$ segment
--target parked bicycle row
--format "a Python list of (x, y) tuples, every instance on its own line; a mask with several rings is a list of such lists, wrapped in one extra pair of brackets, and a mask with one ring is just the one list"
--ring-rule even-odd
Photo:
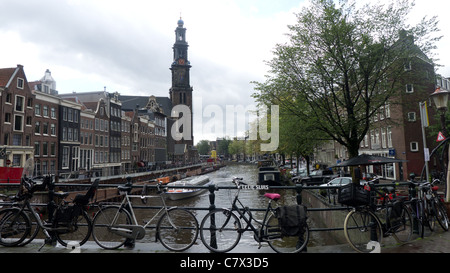
[[(32, 241), (41, 229), (45, 236), (45, 244), (57, 242), (64, 246), (74, 242), (81, 246), (91, 237), (101, 247), (107, 249), (115, 249), (143, 238), (150, 223), (156, 222), (156, 239), (166, 248), (172, 251), (184, 251), (191, 247), (199, 237), (205, 247), (214, 252), (226, 252), (232, 250), (238, 244), (243, 233), (247, 231), (254, 233), (254, 239), (261, 245), (266, 242), (276, 252), (285, 253), (300, 252), (306, 249), (309, 239), (310, 230), (306, 221), (306, 207), (301, 205), (279, 206), (275, 202), (282, 197), (277, 193), (264, 193), (268, 200), (263, 219), (259, 220), (254, 217), (252, 211), (239, 200), (240, 189), (247, 188), (243, 180), (236, 177), (233, 181), (237, 189), (229, 209), (211, 209), (199, 222), (191, 211), (178, 207), (167, 207), (164, 197), (167, 187), (157, 183), (157, 194), (160, 198), (162, 206), (154, 216), (143, 224), (139, 225), (130, 198), (140, 198), (143, 202), (154, 195), (148, 195), (148, 187), (144, 186), (140, 195), (131, 195), (132, 183), (131, 179), (124, 185), (119, 186), (118, 190), (125, 195), (120, 204), (99, 204), (99, 209), (91, 219), (87, 212), (87, 207), (98, 186), (98, 179), (94, 182), (86, 193), (77, 195), (71, 202), (63, 201), (57, 204), (53, 201), (53, 197), (65, 198), (68, 193), (55, 193), (53, 180), (49, 177), (43, 177), (40, 184), (27, 173), (25, 168), (18, 194), (10, 198), (14, 204), (10, 207), (0, 210), (0, 246), (23, 246)], [(433, 230), (438, 222), (444, 230), (448, 230), (448, 218), (441, 199), (437, 194), (435, 184), (440, 181), (436, 180), (431, 183), (410, 183), (410, 196), (408, 200), (396, 195), (395, 184), (378, 186), (370, 182), (363, 187), (352, 184), (339, 188), (338, 202), (349, 207), (349, 212), (344, 221), (344, 234), (349, 244), (358, 252), (366, 252), (379, 251), (384, 237), (391, 235), (399, 243), (409, 242), (414, 231), (423, 237), (425, 228)], [(48, 217), (44, 222), (38, 208), (30, 203), (34, 193), (43, 190), (49, 190)]]
[(370, 181), (366, 186), (357, 186), (350, 184), (345, 187), (348, 191), (340, 190), (338, 198), (339, 203), (348, 205), (353, 207), (346, 217), (344, 223), (344, 234), (349, 244), (358, 252), (378, 252), (383, 244), (382, 243), (383, 238), (392, 235), (397, 243), (403, 244), (411, 240), (414, 232), (423, 238), (426, 227), (431, 231), (436, 230), (436, 221), (447, 232), (449, 228), (449, 219), (443, 203), (443, 198), (437, 194), (439, 180), (436, 179), (431, 182), (421, 182), (423, 183), (410, 182), (406, 183), (409, 187), (409, 196), (400, 196), (396, 194), (396, 183), (390, 184), (376, 185)]
[[(154, 196), (147, 194), (147, 187), (143, 186), (142, 195), (131, 195), (132, 184), (131, 177), (126, 184), (119, 186), (118, 190), (124, 194), (123, 201), (119, 204), (99, 204), (99, 209), (91, 219), (87, 213), (87, 207), (89, 200), (93, 198), (98, 185), (98, 179), (93, 183), (85, 195), (77, 195), (71, 203), (64, 201), (58, 204), (54, 204), (52, 197), (66, 198), (67, 193), (55, 193), (52, 177), (44, 177), (40, 183), (36, 182), (26, 170), (32, 170), (33, 166), (26, 166), (18, 193), (10, 198), (14, 205), (0, 211), (0, 245), (7, 246), (22, 246), (31, 242), (42, 228), (45, 238), (45, 243), (52, 243), (56, 240), (64, 246), (75, 243), (81, 246), (92, 236), (95, 242), (104, 249), (114, 249), (141, 239), (145, 236), (145, 230), (153, 220), (158, 219), (156, 226), (156, 239), (160, 241), (163, 246), (172, 251), (184, 251), (193, 245), (199, 236), (206, 247), (212, 251), (219, 252), (226, 252), (234, 248), (238, 243), (243, 232), (249, 230), (255, 233), (255, 238), (260, 244), (266, 242), (277, 252), (299, 252), (305, 247), (308, 241), (309, 234), (306, 222), (306, 209), (302, 206), (281, 207), (271, 206), (272, 202), (282, 198), (279, 194), (268, 193), (264, 195), (269, 200), (264, 219), (260, 221), (253, 218), (252, 212), (242, 204), (239, 198), (240, 189), (246, 185), (240, 178), (232, 179), (238, 189), (230, 209), (219, 209), (211, 210), (199, 224), (195, 216), (189, 210), (177, 207), (168, 207), (163, 196), (168, 188), (161, 184), (157, 184), (157, 193), (161, 198), (162, 207), (154, 217), (142, 225), (138, 223), (130, 198), (139, 198), (143, 200)], [(43, 220), (39, 214), (38, 208), (32, 205), (30, 201), (36, 191), (49, 190), (52, 194), (48, 206), (48, 220)], [(32, 165), (34, 161), (30, 161), (26, 163)], [(295, 210), (293, 215), (291, 209)], [(301, 211), (296, 210), (301, 207)]]

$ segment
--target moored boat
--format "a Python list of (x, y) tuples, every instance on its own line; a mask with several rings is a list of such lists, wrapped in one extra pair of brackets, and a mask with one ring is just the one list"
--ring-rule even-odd
[(189, 198), (199, 195), (207, 190), (206, 188), (183, 188), (189, 186), (205, 186), (210, 184), (208, 176), (203, 175), (201, 176), (191, 177), (174, 182), (168, 184), (168, 186), (180, 186), (180, 188), (169, 188), (166, 193), (166, 196), (171, 200), (177, 200)]
[(258, 162), (258, 184), (261, 185), (277, 186), (281, 185), (281, 174), (279, 169), (275, 166), (271, 160), (262, 160)]

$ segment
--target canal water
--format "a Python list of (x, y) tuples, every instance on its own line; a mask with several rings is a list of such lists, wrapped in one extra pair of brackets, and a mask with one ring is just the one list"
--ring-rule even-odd
[[(232, 182), (233, 177), (242, 177), (244, 182), (250, 185), (257, 185), (258, 173), (257, 165), (243, 164), (238, 164), (234, 165), (229, 165), (207, 175), (216, 186), (235, 186)], [(276, 189), (264, 190), (244, 189), (240, 191), (239, 199), (244, 205), (252, 209), (264, 209), (267, 207), (268, 199), (262, 195), (267, 192), (275, 192), (281, 194), (282, 198), (278, 201), (278, 205), (291, 204), (296, 204), (296, 194), (295, 190), (286, 190)], [(176, 206), (190, 208), (201, 208), (204, 210), (192, 210), (200, 225), (201, 221), (208, 211), (210, 204), (209, 191), (205, 191), (203, 194), (187, 199), (174, 201), (166, 199), (167, 206)], [(221, 189), (215, 192), (215, 204), (217, 208), (229, 208), (236, 192), (234, 189)], [(253, 238), (253, 232), (249, 231), (244, 233), (239, 244), (245, 244), (251, 247), (255, 247), (256, 252), (259, 245)], [(151, 219), (157, 211), (152, 209), (134, 209), (138, 219), (145, 220)], [(147, 230), (147, 236), (141, 242), (149, 241), (154, 243), (155, 237), (154, 229), (151, 228)], [(161, 206), (161, 199), (158, 197), (148, 199), (146, 206)], [(252, 213), (254, 218), (263, 220), (264, 215), (264, 211), (253, 211)], [(314, 244), (316, 234), (312, 231), (309, 245)], [(134, 204), (138, 206), (142, 206), (141, 200), (133, 200)], [(156, 226), (157, 219), (149, 227)], [(197, 244), (202, 244), (200, 238), (198, 238)]]

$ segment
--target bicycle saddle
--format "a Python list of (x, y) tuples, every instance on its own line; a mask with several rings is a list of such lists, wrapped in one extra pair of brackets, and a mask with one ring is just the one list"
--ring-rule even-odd
[(264, 196), (270, 199), (275, 200), (275, 201), (280, 199), (281, 197), (281, 195), (276, 193), (265, 193)]

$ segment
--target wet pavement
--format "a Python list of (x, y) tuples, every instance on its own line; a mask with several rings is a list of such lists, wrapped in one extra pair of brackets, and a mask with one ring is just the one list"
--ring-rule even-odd
[[(120, 248), (116, 250), (104, 250), (93, 241), (89, 241), (81, 247), (74, 246), (66, 248), (59, 245), (55, 246), (46, 245), (39, 250), (44, 240), (35, 240), (24, 247), (0, 247), (0, 256), (5, 261), (9, 255), (14, 256), (14, 261), (23, 261), (20, 265), (21, 269), (29, 268), (34, 270), (38, 265), (42, 266), (48, 262), (57, 261), (59, 266), (65, 265), (73, 270), (95, 266), (103, 271), (111, 269), (116, 271), (125, 266), (134, 270), (157, 268), (164, 268), (164, 272), (243, 272), (247, 273), (252, 272), (275, 272), (280, 270), (305, 269), (311, 272), (311, 268), (319, 266), (320, 272), (333, 271), (342, 266), (361, 269), (361, 262), (355, 264), (351, 261), (366, 261), (365, 266), (381, 259), (367, 259), (368, 255), (359, 255), (346, 244), (325, 246), (308, 247), (307, 254), (296, 254), (292, 255), (275, 253), (266, 245), (259, 249), (257, 244), (241, 243), (229, 253), (223, 254), (209, 253), (200, 240), (188, 250), (181, 253), (171, 253), (160, 244), (156, 242), (136, 243), (134, 248)], [(417, 262), (421, 264), (421, 260), (405, 258), (404, 255), (416, 255), (411, 253), (450, 253), (450, 233), (439, 230), (422, 239), (416, 238), (401, 246), (381, 247), (381, 255), (384, 266), (388, 266), (390, 270), (397, 270), (415, 269)], [(66, 253), (82, 253), (78, 255), (64, 254)], [(343, 255), (351, 255), (350, 259)]]
[[(143, 243), (137, 242), (133, 248), (120, 248), (116, 250), (107, 250), (100, 247), (93, 241), (89, 241), (81, 247), (74, 245), (68, 247), (64, 247), (58, 244), (56, 246), (46, 245), (42, 247), (44, 240), (35, 240), (24, 247), (0, 247), (0, 254), (5, 253), (172, 253), (157, 242), (147, 242)], [(420, 239), (415, 235), (411, 241), (403, 245), (389, 246), (380, 248), (382, 253), (450, 253), (450, 232), (446, 232), (441, 229), (439, 229)], [(240, 253), (263, 254), (274, 253), (272, 249), (265, 244), (260, 247), (256, 242), (253, 244), (240, 244), (229, 253)], [(336, 245), (309, 247), (307, 253), (356, 253), (347, 243), (342, 245)], [(209, 253), (209, 251), (204, 247), (199, 239), (191, 248), (184, 252), (186, 254)]]

